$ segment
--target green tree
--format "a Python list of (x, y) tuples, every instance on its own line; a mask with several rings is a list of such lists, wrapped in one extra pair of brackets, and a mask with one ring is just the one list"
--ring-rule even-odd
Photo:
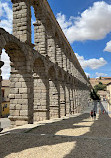
[(96, 85), (95, 84), (94, 89), (97, 94), (98, 90), (105, 90), (106, 86), (106, 84), (105, 86), (102, 82), (98, 82), (100, 83)]
[(96, 91), (95, 92), (94, 88), (90, 95), (93, 100), (100, 100), (100, 98)]

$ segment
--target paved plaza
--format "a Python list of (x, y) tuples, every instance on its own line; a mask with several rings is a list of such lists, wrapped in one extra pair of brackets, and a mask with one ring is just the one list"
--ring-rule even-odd
[[(1, 132), (0, 137), (0, 158), (20, 158), (18, 157), (27, 158), (63, 158), (111, 158), (111, 119), (107, 112), (108, 108), (108, 106), (106, 102), (98, 102), (96, 103), (88, 105), (90, 106), (86, 109), (84, 109), (84, 112), (80, 114), (76, 114), (70, 117), (66, 117), (59, 119), (48, 120), (39, 122), (32, 125), (26, 125), (9, 130), (10, 129), (5, 128), (3, 132)], [(97, 111), (97, 115), (96, 120), (91, 119), (90, 116), (90, 110), (93, 109)], [(103, 109), (105, 110), (105, 114), (102, 114)], [(99, 114), (100, 108), (101, 110), (101, 114)]]

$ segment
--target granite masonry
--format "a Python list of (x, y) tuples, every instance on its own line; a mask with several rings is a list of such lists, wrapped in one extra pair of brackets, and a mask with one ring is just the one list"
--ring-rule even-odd
[[(11, 121), (11, 126), (17, 126), (29, 123), (32, 123), (36, 121), (54, 118), (58, 118), (76, 113), (81, 111), (84, 107), (88, 105), (88, 101), (90, 97), (91, 86), (86, 76), (75, 55), (70, 45), (60, 27), (47, 1), (48, 0), (12, 0), (13, 6), (13, 35), (10, 34), (4, 30), (5, 29), (0, 28), (0, 50), (5, 49), (10, 58), (11, 63), (10, 90), (10, 115), (9, 117)], [(31, 5), (34, 9), (35, 15), (36, 20), (34, 24), (34, 44), (31, 43)]]

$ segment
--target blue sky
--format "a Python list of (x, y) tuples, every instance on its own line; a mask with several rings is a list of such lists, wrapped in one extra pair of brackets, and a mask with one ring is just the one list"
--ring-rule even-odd
[[(111, 76), (111, 59), (111, 6), (111, 0), (100, 1), (94, 0), (48, 0), (52, 10), (62, 29), (70, 43), (81, 65), (86, 73), (90, 75), (90, 77), (109, 76)], [(10, 1), (11, 0), (4, 0), (6, 1), (1, 0), (0, 7), (0, 17), (1, 21), (0, 26), (4, 28), (11, 33), (12, 33), (12, 5)], [(10, 71), (9, 64), (9, 60), (3, 49), (2, 57), (1, 58), (5, 61), (5, 65), (2, 69), (3, 73), (2, 74), (4, 79), (8, 78), (10, 73), (8, 72)], [(34, 14), (32, 10), (32, 22), (35, 21)]]

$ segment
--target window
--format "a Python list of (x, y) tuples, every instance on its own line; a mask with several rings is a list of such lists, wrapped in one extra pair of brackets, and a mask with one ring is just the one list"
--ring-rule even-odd
[(5, 103), (4, 108), (7, 108), (7, 104), (6, 105)]

